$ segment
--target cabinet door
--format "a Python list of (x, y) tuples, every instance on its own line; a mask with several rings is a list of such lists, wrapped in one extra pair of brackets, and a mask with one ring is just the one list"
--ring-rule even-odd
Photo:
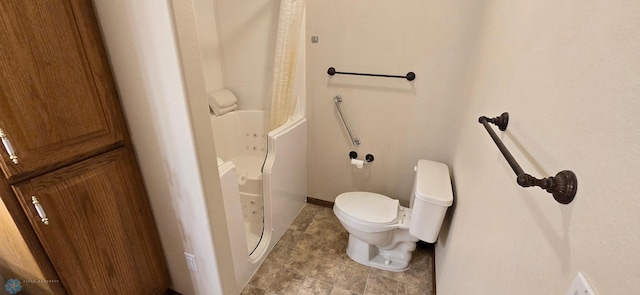
[[(152, 216), (136, 168), (131, 166), (132, 157), (125, 148), (120, 148), (30, 180), (13, 188), (52, 264), (70, 294), (159, 294), (168, 288), (167, 272)], [(33, 202), (38, 202), (47, 218), (48, 225), (43, 222)]]
[(0, 121), (0, 127), (12, 145), (17, 157), (17, 164), (12, 160), (6, 150), (2, 148), (0, 165), (6, 177), (41, 168), (82, 155), (121, 140), (123, 136), (119, 108), (109, 68), (102, 47), (100, 36), (89, 0), (2, 0), (0, 4)]

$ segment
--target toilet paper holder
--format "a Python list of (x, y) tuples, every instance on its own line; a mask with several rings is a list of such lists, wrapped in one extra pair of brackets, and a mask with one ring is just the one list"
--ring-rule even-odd
[[(368, 162), (373, 162), (375, 158), (374, 157), (372, 154), (367, 154), (365, 157), (365, 161)], [(357, 152), (353, 151), (350, 151), (349, 154), (349, 158), (352, 159), (357, 159), (358, 155)]]

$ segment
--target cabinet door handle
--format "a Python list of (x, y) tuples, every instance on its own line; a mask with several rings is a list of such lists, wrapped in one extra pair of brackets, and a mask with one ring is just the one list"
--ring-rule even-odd
[(36, 196), (32, 196), (32, 202), (41, 219), (41, 220), (45, 225), (49, 225), (49, 221), (43, 208)]
[(7, 136), (4, 131), (0, 128), (0, 138), (4, 147), (8, 154), (9, 154), (10, 158), (14, 164), (18, 164), (18, 158)]

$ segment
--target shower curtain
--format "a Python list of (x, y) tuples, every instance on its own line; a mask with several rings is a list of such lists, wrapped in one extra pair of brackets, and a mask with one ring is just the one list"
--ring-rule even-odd
[(293, 112), (296, 103), (291, 94), (293, 86), (299, 37), (302, 24), (302, 18), (304, 11), (305, 0), (281, 0), (274, 64), (272, 91), (272, 98), (271, 100), (267, 126), (270, 131), (286, 123), (289, 117)]

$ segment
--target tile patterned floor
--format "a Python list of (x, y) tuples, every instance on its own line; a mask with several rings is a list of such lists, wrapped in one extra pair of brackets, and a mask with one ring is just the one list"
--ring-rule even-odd
[(359, 294), (394, 295), (408, 294), (434, 295), (432, 279), (433, 275), (433, 248), (417, 248), (413, 255), (412, 266), (408, 271), (398, 273), (380, 270), (362, 265), (350, 259), (346, 254), (348, 235), (333, 213), (332, 209), (308, 203), (288, 229), (242, 292), (241, 295), (263, 294), (268, 295), (277, 294), (281, 295), (294, 294), (302, 295), (311, 294), (344, 295)]

